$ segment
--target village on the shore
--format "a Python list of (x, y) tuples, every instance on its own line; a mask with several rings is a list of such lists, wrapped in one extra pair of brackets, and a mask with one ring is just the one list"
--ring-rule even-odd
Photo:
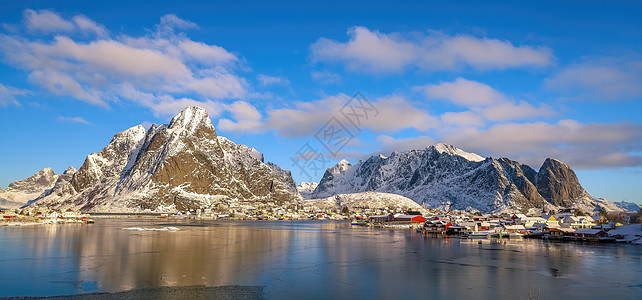
[(70, 223), (89, 224), (94, 223), (89, 214), (82, 213), (77, 211), (69, 210), (62, 211), (58, 210), (38, 208), (9, 209), (0, 209), (0, 225), (5, 226), (22, 226), (46, 224), (66, 224)]
[(174, 213), (120, 213), (116, 214), (105, 213), (92, 215), (72, 210), (62, 211), (44, 208), (27, 208), (10, 210), (0, 209), (0, 223), (4, 226), (75, 223), (94, 223), (94, 217), (139, 217), (206, 220), (351, 220), (351, 225), (385, 228), (411, 228), (422, 234), (435, 237), (456, 237), (468, 239), (517, 238), (535, 238), (569, 241), (619, 242), (642, 243), (642, 232), (639, 224), (642, 219), (642, 210), (615, 214), (609, 214), (604, 210), (596, 210), (591, 213), (586, 213), (568, 208), (557, 211), (524, 214), (520, 213), (510, 214), (483, 214), (479, 212), (453, 211), (446, 212), (436, 209), (425, 209), (418, 211), (383, 208), (372, 208), (329, 210), (307, 207), (274, 208), (266, 207), (259, 209), (252, 206), (242, 205), (234, 208), (212, 208)]

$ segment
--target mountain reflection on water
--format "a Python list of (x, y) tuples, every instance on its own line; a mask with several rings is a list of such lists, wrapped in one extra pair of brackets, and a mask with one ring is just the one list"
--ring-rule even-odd
[[(232, 285), (265, 286), (266, 296), (271, 299), (298, 298), (396, 298), (417, 296), (423, 298), (472, 297), (479, 299), (502, 297), (527, 299), (530, 291), (535, 298), (538, 292), (545, 297), (581, 296), (593, 298), (608, 292), (610, 298), (636, 298), (642, 291), (642, 247), (633, 245), (549, 243), (538, 240), (526, 240), (499, 242), (437, 238), (428, 238), (410, 231), (353, 227), (344, 222), (307, 221), (221, 221), (107, 219), (97, 219), (94, 225), (65, 225), (22, 228), (0, 228), (0, 296), (23, 296), (62, 295), (104, 291), (119, 291), (151, 286)], [(179, 231), (141, 231), (124, 228), (157, 228), (178, 227)]]

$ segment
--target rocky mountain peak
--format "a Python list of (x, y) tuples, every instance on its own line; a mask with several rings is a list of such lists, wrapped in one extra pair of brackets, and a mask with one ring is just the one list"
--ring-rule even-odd
[(59, 184), (50, 192), (37, 199), (30, 205), (60, 208), (73, 208), (88, 211), (144, 211), (184, 211), (212, 207), (231, 207), (241, 201), (287, 205), (297, 204), (301, 197), (296, 190), (290, 172), (279, 168), (275, 165), (269, 166), (263, 162), (263, 155), (255, 149), (218, 136), (205, 109), (197, 107), (187, 107), (173, 118), (169, 124), (159, 125), (153, 124), (147, 131), (141, 126), (136, 126), (115, 135), (111, 142), (98, 153), (90, 154), (73, 177)]
[(18, 190), (20, 191), (33, 193), (41, 190), (44, 188), (51, 188), (57, 179), (57, 176), (54, 171), (50, 168), (45, 168), (31, 176), (26, 179), (21, 180), (13, 182), (8, 186), (7, 191)]
[(588, 193), (582, 188), (576, 175), (572, 169), (567, 164), (555, 159), (547, 158), (539, 170), (536, 179), (536, 184), (538, 192), (542, 195), (542, 197), (551, 203), (560, 206), (570, 206), (579, 198), (587, 197)]
[(60, 175), (55, 174), (51, 168), (46, 168), (25, 179), (16, 181), (10, 184), (5, 191), (0, 191), (0, 207), (11, 208), (15, 208), (20, 207), (26, 204), (48, 190), (53, 188)]
[(317, 188), (318, 184), (317, 182), (301, 182), (296, 188), (300, 195), (305, 199), (309, 199), (312, 194), (316, 188)]
[(327, 170), (332, 174), (340, 174), (344, 172), (351, 166), (353, 166), (346, 160), (344, 159), (340, 161), (337, 164)]
[(448, 209), (474, 209), (485, 212), (525, 212), (532, 208), (576, 207), (585, 211), (599, 205), (617, 209), (613, 204), (605, 200), (600, 202), (585, 192), (579, 183), (575, 174), (569, 166), (555, 159), (547, 159), (538, 172), (524, 164), (505, 158), (496, 159), (482, 157), (447, 144), (438, 144), (422, 150), (412, 150), (404, 152), (394, 152), (387, 158), (373, 156), (361, 163), (351, 166), (346, 163), (340, 163), (326, 171), (316, 188), (308, 198), (323, 198), (335, 195), (373, 191), (398, 194), (409, 198), (426, 207)]
[(183, 109), (180, 113), (173, 117), (169, 125), (169, 129), (176, 129), (181, 128), (193, 132), (200, 127), (211, 127), (213, 130), (213, 126), (206, 109), (200, 107), (194, 106), (190, 106)]
[(72, 174), (71, 175), (75, 173), (77, 170), (72, 166), (70, 166), (62, 173), (66, 175), (68, 174)]
[(439, 144), (429, 147), (442, 154), (446, 154), (454, 156), (460, 156), (470, 161), (479, 162), (484, 160), (485, 158), (477, 154), (464, 151), (454, 146), (442, 143), (437, 143)]

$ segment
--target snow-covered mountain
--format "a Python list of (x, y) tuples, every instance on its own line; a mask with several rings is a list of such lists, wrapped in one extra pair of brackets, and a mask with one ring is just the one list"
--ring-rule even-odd
[(292, 183), (284, 183), (271, 167), (263, 163), (263, 155), (253, 148), (236, 144), (226, 138), (218, 136), (204, 108), (188, 107), (173, 118), (169, 124), (158, 126), (154, 124), (147, 130), (139, 125), (116, 134), (108, 145), (99, 152), (88, 155), (84, 163), (67, 183), (55, 184), (51, 190), (34, 201), (31, 205), (61, 208), (73, 208), (85, 211), (180, 211), (211, 207), (218, 204), (228, 205), (237, 201), (271, 202), (277, 205), (297, 204), (301, 200)]
[(318, 185), (318, 183), (314, 182), (302, 182), (296, 187), (301, 196), (305, 199), (310, 199), (310, 195), (311, 195)]
[(611, 211), (621, 210), (609, 201), (592, 197), (582, 187), (572, 169), (567, 165), (555, 159), (548, 158), (537, 172), (528, 166), (506, 158), (485, 158), (473, 153), (469, 153), (450, 145), (438, 144), (422, 150), (413, 150), (401, 153), (394, 152), (388, 157), (381, 155), (371, 157), (354, 165), (344, 160), (326, 171), (318, 186), (308, 198), (323, 198), (339, 194), (355, 193), (369, 191), (392, 193), (407, 197), (428, 208), (455, 209), (473, 209), (485, 212), (524, 212), (531, 208), (546, 206), (546, 209), (571, 206), (589, 211), (600, 205)]
[(320, 199), (307, 200), (303, 201), (306, 210), (331, 210), (340, 211), (344, 206), (351, 210), (358, 209), (375, 209), (386, 208), (399, 211), (424, 211), (425, 209), (414, 201), (408, 198), (396, 194), (376, 192), (360, 192), (362, 193), (340, 194)]
[(299, 194), (298, 193), (297, 187), (293, 178), (292, 175), (291, 171), (282, 169), (277, 165), (271, 162), (267, 162), (266, 165), (269, 167), (278, 175), (282, 182), (286, 184), (288, 191), (289, 191), (295, 194)]
[(70, 167), (63, 175), (55, 174), (51, 168), (46, 168), (41, 170), (28, 178), (11, 183), (5, 191), (0, 190), (0, 207), (5, 208), (18, 208), (35, 199), (47, 191), (52, 190), (61, 176), (67, 176), (68, 173), (72, 175), (75, 171), (74, 167)]
[(622, 209), (626, 211), (639, 211), (642, 207), (642, 205), (636, 203), (621, 201), (619, 202), (613, 202), (615, 205)]

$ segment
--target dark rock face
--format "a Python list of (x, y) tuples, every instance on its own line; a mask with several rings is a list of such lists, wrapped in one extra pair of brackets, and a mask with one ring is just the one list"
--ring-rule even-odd
[(37, 201), (32, 205), (66, 208), (75, 208), (87, 211), (184, 211), (241, 201), (270, 202), (280, 205), (297, 204), (301, 197), (290, 189), (290, 183), (284, 183), (281, 177), (262, 161), (262, 155), (252, 148), (237, 144), (218, 136), (205, 110), (197, 107), (188, 107), (173, 118), (168, 125), (152, 125), (149, 130), (136, 126), (115, 135), (109, 144), (97, 154), (90, 154), (70, 182), (72, 191), (66, 186), (61, 186), (61, 192), (56, 188), (48, 195)]
[(574, 204), (574, 200), (588, 195), (586, 191), (581, 186), (573, 170), (567, 165), (555, 159), (548, 158), (541, 167), (536, 177), (537, 189), (541, 196), (549, 202), (558, 206), (570, 206)]
[(342, 162), (336, 166), (327, 170), (310, 198), (322, 198), (337, 194), (355, 193), (369, 191), (393, 193), (410, 198), (426, 207), (456, 209), (467, 209), (472, 208), (484, 212), (515, 211), (524, 212), (531, 208), (554, 205), (559, 206), (570, 206), (593, 197), (587, 194), (579, 183), (573, 171), (567, 165), (552, 159), (547, 159), (539, 172), (527, 166), (506, 158), (497, 159), (491, 158), (484, 159), (451, 146), (439, 144), (422, 150), (413, 150), (402, 153), (393, 152), (390, 157), (374, 156), (353, 166), (346, 162)]
[(282, 169), (277, 165), (271, 162), (267, 162), (266, 165), (272, 169), (279, 177), (281, 181), (285, 184), (288, 190), (289, 191), (293, 193), (298, 193), (297, 187), (293, 178), (292, 175), (291, 171)]

